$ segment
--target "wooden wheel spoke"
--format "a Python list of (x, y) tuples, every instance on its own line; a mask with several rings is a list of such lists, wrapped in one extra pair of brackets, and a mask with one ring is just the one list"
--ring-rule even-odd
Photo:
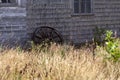
[(52, 29), (49, 33), (50, 37), (53, 37), (53, 31)]
[(34, 36), (37, 38), (42, 39), (42, 36), (37, 34)]
[(60, 38), (57, 36), (52, 37), (55, 39), (56, 38)]
[(56, 42), (60, 39), (58, 38), (53, 38), (53, 41)]

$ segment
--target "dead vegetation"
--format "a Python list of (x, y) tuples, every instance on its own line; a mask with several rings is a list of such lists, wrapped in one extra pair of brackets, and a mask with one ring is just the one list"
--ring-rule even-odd
[(102, 48), (96, 49), (94, 59), (92, 53), (92, 51), (91, 50), (86, 48), (74, 49), (74, 47), (72, 47), (65, 45), (62, 46), (58, 45), (57, 46), (53, 44), (50, 48), (46, 48), (40, 49), (40, 47), (35, 47), (29, 52), (18, 49), (20, 48), (12, 49), (7, 49), (3, 51), (1, 51), (0, 58), (0, 80), (119, 80), (120, 78), (120, 63), (118, 62), (115, 63), (106, 59), (103, 57), (104, 53), (106, 53)]

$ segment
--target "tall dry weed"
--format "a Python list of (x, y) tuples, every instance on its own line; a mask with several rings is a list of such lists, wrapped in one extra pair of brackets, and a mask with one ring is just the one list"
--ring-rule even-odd
[(29, 52), (20, 51), (16, 49), (5, 50), (1, 52), (0, 57), (0, 80), (120, 80), (120, 64), (118, 61), (117, 63), (111, 62), (107, 60), (104, 60), (104, 58), (101, 54), (105, 53), (106, 52), (102, 49), (98, 49), (95, 51), (96, 55), (96, 56), (93, 57), (92, 52), (89, 48), (74, 49), (74, 47), (72, 47), (65, 45), (62, 46), (58, 45), (57, 46), (53, 44), (51, 47), (38, 50), (37, 51), (33, 50)]

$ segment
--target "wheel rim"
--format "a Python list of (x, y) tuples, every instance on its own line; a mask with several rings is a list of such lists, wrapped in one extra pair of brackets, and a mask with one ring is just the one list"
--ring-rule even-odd
[(63, 44), (63, 39), (61, 35), (58, 31), (53, 28), (45, 26), (41, 26), (43, 27), (36, 28), (33, 34), (33, 39), (34, 43), (39, 44), (44, 43), (42, 42), (46, 43), (50, 43), (53, 42), (61, 44), (62, 42)]

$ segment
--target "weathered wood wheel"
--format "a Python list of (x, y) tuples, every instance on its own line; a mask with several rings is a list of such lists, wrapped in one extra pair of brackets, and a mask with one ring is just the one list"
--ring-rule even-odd
[(36, 28), (33, 34), (33, 38), (32, 38), (35, 44), (47, 43), (50, 44), (52, 42), (59, 43), (59, 44), (63, 43), (63, 39), (61, 35), (56, 29), (46, 26), (44, 26)]

